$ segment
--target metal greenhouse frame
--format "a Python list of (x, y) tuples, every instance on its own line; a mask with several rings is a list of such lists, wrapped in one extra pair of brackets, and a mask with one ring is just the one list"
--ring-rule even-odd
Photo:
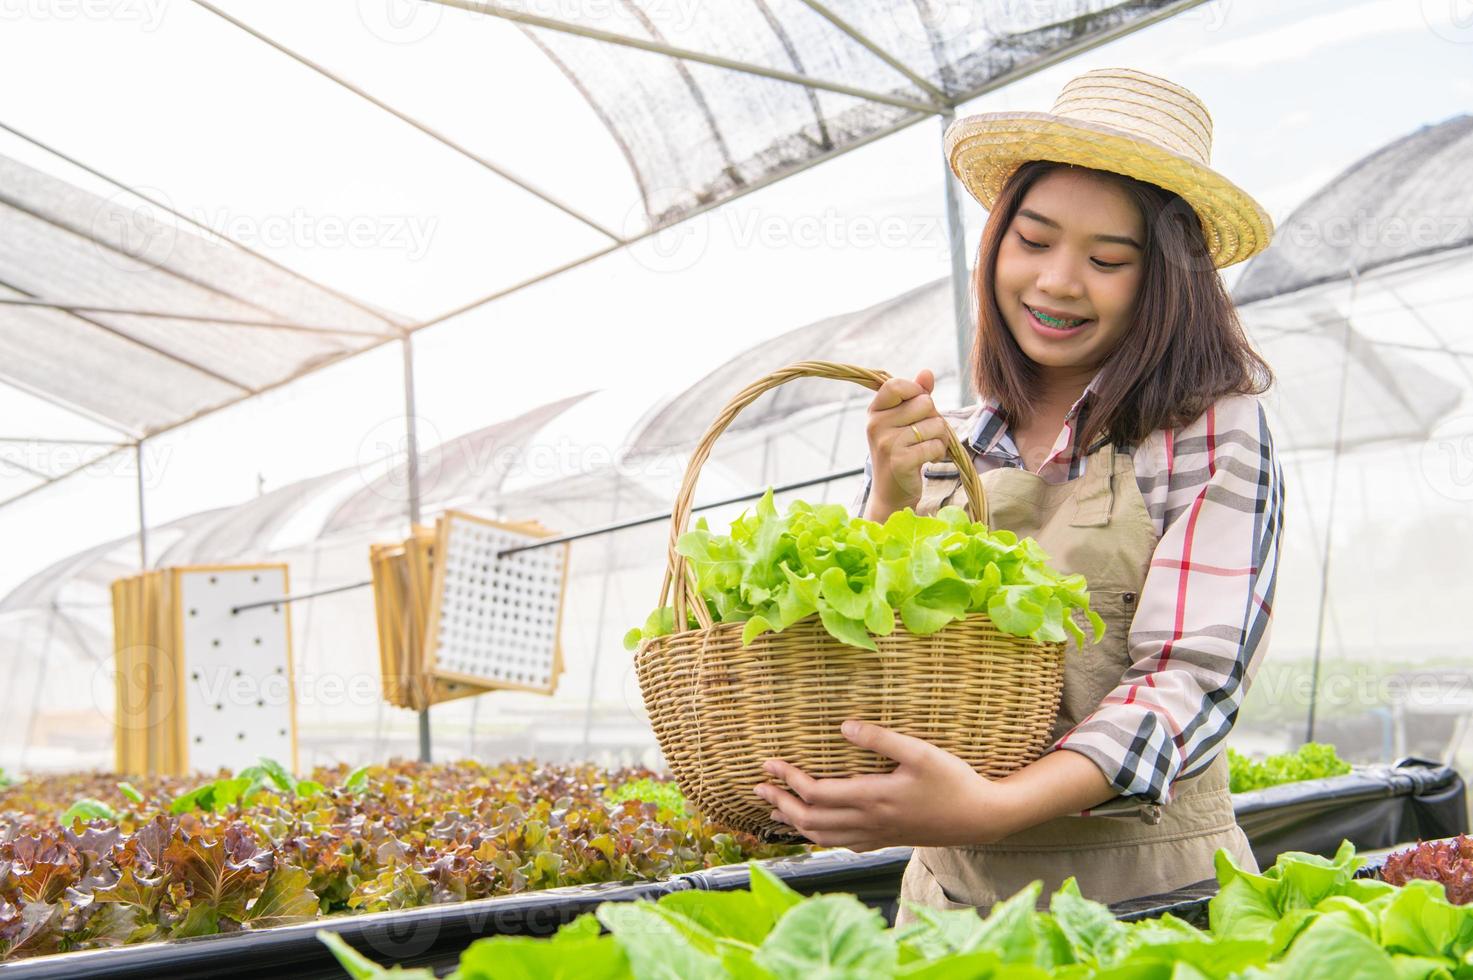
[[(233, 247), (255, 272), (301, 292), (300, 313), (290, 316), (254, 315), (252, 304), (184, 271), (153, 264), (179, 296), (202, 287), (209, 302), (178, 307), (93, 301), (77, 296), (36, 295), (0, 281), (0, 306), (16, 317), (58, 313), (71, 325), (98, 330), (121, 349), (158, 359), (212, 385), (210, 394), (130, 422), (78, 403), (66, 390), (47, 390), (0, 367), (0, 381), (117, 433), (116, 440), (56, 439), (13, 432), (0, 437), (0, 444), (74, 443), (87, 461), (63, 472), (47, 473), (7, 458), (6, 465), (40, 482), (0, 502), (0, 508), (35, 494), (93, 464), (132, 451), (138, 462), (137, 498), (140, 565), (150, 563), (142, 453), (148, 441), (211, 414), (387, 344), (398, 343), (402, 354), (409, 488), (406, 518), (421, 521), (413, 335), (635, 244), (674, 225), (930, 118), (939, 121), (938, 139), (960, 105), (1035, 72), (1199, 5), (1204, 0), (1130, 0), (1122, 3), (1080, 2), (1072, 18), (1028, 30), (1029, 57), (1009, 59), (991, 52), (966, 52), (982, 81), (956, 90), (907, 63), (847, 12), (816, 0), (800, 0), (809, 20), (828, 32), (823, 45), (856, 45), (915, 88), (890, 92), (843, 78), (829, 79), (684, 47), (660, 36), (634, 0), (622, 0), (622, 10), (653, 37), (640, 37), (534, 14), (513, 4), (473, 0), (422, 1), (512, 23), (556, 62), (552, 38), (663, 57), (682, 73), (687, 95), (705, 106), (686, 66), (699, 65), (805, 90), (823, 132), (818, 96), (837, 96), (898, 113), (888, 122), (708, 194), (705, 200), (659, 215), (647, 199), (650, 226), (636, 234), (622, 234), (553, 194), (305, 54), (205, 0), (191, 3), (489, 173), (513, 184), (608, 240), (601, 247), (427, 318), (413, 321), (371, 306), (291, 270), (267, 256), (209, 228), (142, 187), (132, 186), (1, 120), (0, 128), (130, 197)], [(127, 328), (134, 323), (190, 326), (176, 336), (227, 338), (225, 331), (262, 331), (295, 348), (294, 361), (284, 370), (261, 364), (260, 377), (250, 380)], [(945, 197), (958, 362), (965, 363), (970, 344), (967, 258), (964, 254), (960, 199), (948, 172)], [(139, 259), (114, 239), (66, 221), (0, 182), (0, 205), (113, 253)], [(762, 15), (796, 65), (802, 66), (796, 48), (764, 0), (747, 17)], [(428, 714), (420, 712), (421, 753), (428, 753)], [(720, 143), (720, 121), (707, 110), (704, 121)], [(928, 27), (921, 4), (899, 3)], [(928, 37), (932, 52), (944, 51), (946, 38)], [(571, 71), (570, 80), (591, 103), (591, 93)], [(958, 77), (955, 62), (940, 68), (948, 81)], [(37, 179), (37, 194), (60, 192)], [(312, 315), (314, 311), (333, 311), (329, 318)]]

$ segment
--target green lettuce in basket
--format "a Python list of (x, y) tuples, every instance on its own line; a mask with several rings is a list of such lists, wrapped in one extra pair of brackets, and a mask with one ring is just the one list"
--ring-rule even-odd
[[(711, 533), (704, 518), (677, 540), (677, 551), (687, 559), (714, 622), (744, 622), (743, 647), (765, 631), (779, 632), (817, 612), (827, 632), (845, 644), (876, 651), (872, 636), (892, 633), (897, 611), (906, 631), (926, 636), (969, 614), (985, 612), (1002, 632), (1046, 642), (1061, 642), (1071, 636), (1082, 646), (1086, 636), (1073, 617), (1076, 610), (1085, 616), (1098, 643), (1106, 625), (1090, 607), (1083, 575), (1061, 575), (1047, 565), (1048, 557), (1035, 540), (972, 522), (962, 507), (944, 506), (934, 517), (918, 516), (909, 508), (894, 512), (883, 524), (850, 516), (844, 506), (793, 501), (786, 515), (778, 515), (770, 487), (751, 516), (745, 510), (733, 523), (728, 537)], [(653, 611), (644, 625), (625, 634), (625, 648), (635, 650), (643, 639), (674, 633), (674, 610), (669, 605)], [(687, 629), (698, 628), (694, 614), (687, 609)]]

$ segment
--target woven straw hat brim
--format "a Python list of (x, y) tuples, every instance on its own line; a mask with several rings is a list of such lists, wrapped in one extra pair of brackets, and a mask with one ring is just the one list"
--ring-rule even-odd
[(1209, 167), (1180, 154), (1109, 126), (1038, 112), (1007, 112), (976, 115), (956, 120), (945, 133), (945, 151), (952, 170), (967, 189), (989, 212), (1008, 177), (1025, 161), (1049, 160), (1119, 173), (1160, 186), (1181, 196), (1197, 212), (1214, 266), (1219, 269), (1246, 260), (1267, 247), (1274, 231), (1272, 221), (1262, 207), (1246, 192)]

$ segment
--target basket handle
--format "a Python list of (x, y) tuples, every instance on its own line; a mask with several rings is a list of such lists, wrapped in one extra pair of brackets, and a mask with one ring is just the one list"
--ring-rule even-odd
[[(887, 373), (835, 362), (811, 360), (791, 364), (752, 383), (735, 396), (711, 424), (691, 456), (672, 514), (667, 567), (657, 608), (664, 608), (669, 598), (672, 580), (684, 584), (675, 594), (674, 624), (676, 633), (685, 630), (688, 601), (702, 628), (712, 628), (710, 615), (687, 561), (676, 549), (679, 538), (688, 525), (695, 486), (701, 469), (716, 440), (741, 411), (763, 393), (797, 378), (812, 377), (848, 381), (876, 390), (890, 377)], [(986, 501), (982, 484), (970, 457), (948, 425), (944, 435), (948, 454), (957, 466), (973, 520), (986, 520)]]

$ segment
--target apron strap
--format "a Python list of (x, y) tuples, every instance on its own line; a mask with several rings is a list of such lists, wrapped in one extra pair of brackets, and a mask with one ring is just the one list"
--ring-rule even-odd
[(1115, 467), (1115, 448), (1113, 442), (1108, 441), (1086, 459), (1085, 472), (1082, 478), (1083, 485), (1075, 496), (1075, 514), (1070, 526), (1077, 527), (1099, 527), (1109, 525), (1113, 504), (1113, 475)]

